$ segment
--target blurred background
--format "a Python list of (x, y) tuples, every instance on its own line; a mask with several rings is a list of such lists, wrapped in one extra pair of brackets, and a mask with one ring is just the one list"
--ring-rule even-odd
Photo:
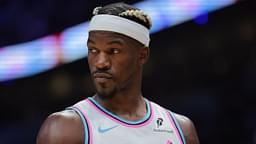
[[(151, 57), (144, 70), (143, 89), (144, 96), (175, 112), (185, 115), (192, 119), (197, 129), (201, 144), (224, 144), (228, 143), (245, 144), (256, 144), (256, 17), (256, 3), (252, 0), (233, 1), (229, 0), (171, 0), (167, 1), (155, 0), (142, 1), (136, 0), (127, 0), (126, 3), (133, 4), (148, 12), (152, 17), (154, 26), (151, 34)], [(35, 143), (37, 133), (42, 123), (49, 114), (62, 110), (85, 98), (94, 94), (94, 89), (91, 82), (86, 56), (87, 52), (86, 48), (87, 22), (90, 18), (94, 7), (120, 1), (114, 0), (99, 1), (77, 0), (0, 0), (0, 144), (31, 144)]]

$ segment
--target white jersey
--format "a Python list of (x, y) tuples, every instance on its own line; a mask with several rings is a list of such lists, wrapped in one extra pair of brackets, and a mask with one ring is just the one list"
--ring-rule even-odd
[(83, 122), (84, 128), (84, 143), (87, 144), (186, 144), (185, 140), (179, 125), (173, 114), (169, 111), (156, 104), (145, 99), (147, 106), (147, 114), (141, 120), (135, 121), (131, 121), (125, 120), (113, 114), (107, 110), (98, 103), (91, 97), (81, 101), (69, 108), (75, 110), (80, 116)]

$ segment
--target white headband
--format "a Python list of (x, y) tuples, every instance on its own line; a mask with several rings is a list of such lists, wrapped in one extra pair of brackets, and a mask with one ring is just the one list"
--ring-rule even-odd
[(144, 26), (128, 19), (117, 16), (105, 14), (99, 14), (101, 15), (96, 15), (91, 19), (89, 27), (89, 32), (95, 30), (99, 30), (115, 32), (128, 36), (140, 42), (146, 46), (147, 46), (148, 48), (150, 39), (149, 36), (149, 30)]

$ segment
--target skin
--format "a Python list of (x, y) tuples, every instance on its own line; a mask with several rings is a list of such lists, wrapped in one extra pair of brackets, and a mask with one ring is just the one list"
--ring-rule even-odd
[[(147, 61), (149, 56), (149, 49), (138, 42), (132, 39), (117, 33), (102, 31), (94, 31), (89, 33), (89, 37), (87, 43), (89, 52), (88, 55), (88, 61), (93, 82), (95, 86), (96, 92), (94, 99), (105, 108), (121, 118), (128, 120), (138, 120), (144, 117), (147, 111), (145, 102), (141, 92), (141, 86), (143, 66)], [(79, 116), (75, 112), (66, 110), (52, 114), (46, 119), (39, 132), (37, 139), (37, 144), (83, 144), (84, 136), (83, 125)], [(175, 115), (180, 124), (186, 140), (187, 144), (199, 144), (198, 137), (194, 126), (191, 120), (184, 116), (176, 114)]]

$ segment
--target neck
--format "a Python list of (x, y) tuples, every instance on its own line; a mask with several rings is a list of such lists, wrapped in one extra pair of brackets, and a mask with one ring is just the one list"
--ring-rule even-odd
[(102, 99), (96, 94), (94, 97), (94, 98), (99, 104), (112, 113), (124, 119), (129, 120), (138, 120), (142, 118), (146, 115), (147, 112), (146, 105), (145, 101), (142, 95), (136, 96), (131, 97), (133, 96), (128, 97), (122, 96), (114, 97), (110, 99)]
[(129, 120), (138, 120), (142, 118), (146, 115), (147, 111), (146, 104), (141, 92), (142, 71), (143, 70), (138, 70), (138, 72), (135, 76), (130, 78), (131, 81), (127, 81), (124, 88), (119, 89), (119, 91), (115, 92), (115, 94), (108, 99), (104, 99), (99, 96), (96, 94), (94, 98), (99, 104), (112, 113), (124, 119)]

